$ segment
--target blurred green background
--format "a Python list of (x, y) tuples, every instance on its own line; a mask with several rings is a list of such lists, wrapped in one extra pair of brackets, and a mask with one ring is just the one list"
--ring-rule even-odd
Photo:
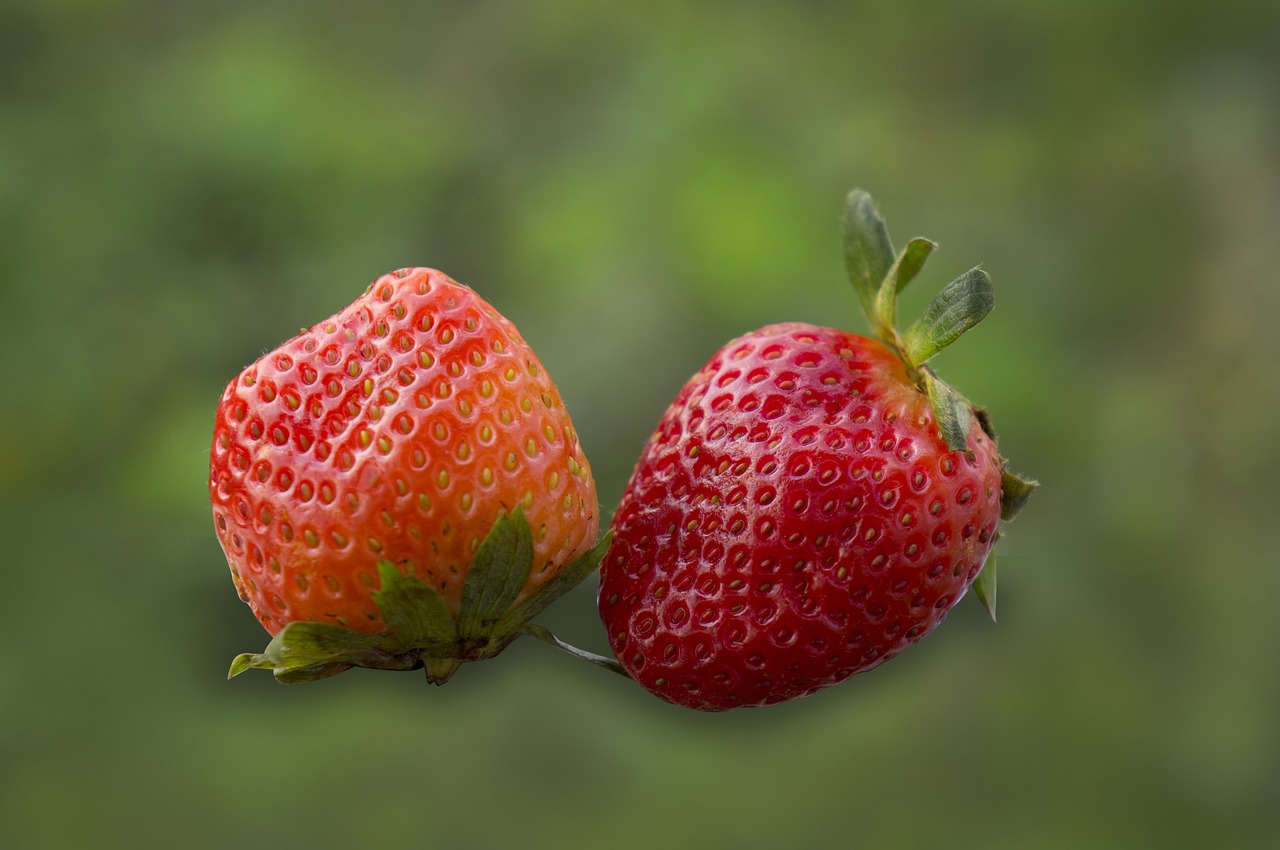
[[(300, 4), (34, 0), (0, 5), (0, 517), (4, 538), (0, 668), (0, 844), (8, 848), (443, 847), (880, 847), (1087, 848), (1280, 847), (1280, 572), (1275, 319), (1280, 316), (1280, 6), (1270, 0), (1201, 4), (1099, 0), (856, 3), (330, 2)], [(225, 381), (261, 353), (346, 304), (378, 273), (430, 264), (473, 286), (520, 326), (558, 382), (593, 463), (607, 517), (646, 436), (674, 391), (727, 338), (787, 318), (863, 328), (842, 268), (837, 217), (852, 185), (871, 190), (898, 241), (925, 234), (942, 245), (903, 309), (913, 315), (945, 280), (980, 262), (994, 276), (997, 310), (937, 367), (994, 415), (1004, 453), (1045, 485), (1000, 544), (1001, 623), (967, 599), (935, 635), (893, 663), (809, 699), (761, 710), (706, 716), (670, 707), (626, 682), (528, 641), (434, 689), (416, 675), (355, 671), (313, 686), (285, 687), (256, 672), (224, 682), (231, 656), (263, 647), (267, 637), (237, 598), (212, 530), (205, 485), (213, 412)], [(581, 587), (543, 617), (567, 639), (602, 651), (593, 587)]]

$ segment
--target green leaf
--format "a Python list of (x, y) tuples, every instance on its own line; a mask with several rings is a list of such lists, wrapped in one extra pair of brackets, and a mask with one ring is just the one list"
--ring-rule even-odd
[(855, 189), (847, 197), (843, 220), (843, 234), (846, 270), (870, 324), (878, 333), (883, 324), (877, 316), (877, 293), (893, 262), (894, 252), (885, 224), (878, 212), (870, 195), (863, 190)]
[(393, 563), (383, 560), (377, 565), (382, 587), (372, 594), (382, 620), (391, 627), (401, 648), (422, 648), (434, 655), (446, 653), (458, 643), (458, 633), (454, 618), (442, 599), (435, 590), (415, 577), (402, 574)]
[(488, 636), (490, 627), (506, 613), (522, 591), (531, 574), (533, 558), (532, 530), (521, 509), (517, 508), (499, 517), (475, 554), (462, 589), (457, 633), (464, 641)]
[(612, 534), (611, 530), (603, 536), (592, 549), (584, 553), (550, 579), (536, 592), (505, 615), (494, 630), (497, 635), (513, 632), (528, 622), (599, 569), (599, 565), (608, 549)]
[(905, 353), (911, 366), (918, 367), (949, 345), (988, 314), (994, 305), (994, 296), (989, 276), (979, 268), (975, 268), (946, 285), (926, 308), (924, 315), (907, 329), (905, 336)]
[(898, 295), (918, 274), (931, 254), (937, 247), (936, 243), (921, 237), (912, 238), (900, 253), (880, 284), (876, 298), (874, 313), (881, 326), (875, 331), (883, 339), (889, 340), (894, 338)]
[(1001, 520), (1010, 521), (1021, 511), (1031, 494), (1040, 485), (1037, 481), (1023, 478), (1006, 470), (1002, 470), (1001, 500)]
[(996, 619), (997, 581), (996, 558), (992, 557), (983, 565), (972, 585), (978, 599), (983, 605), (994, 623)]
[(922, 374), (925, 384), (926, 393), (938, 424), (939, 430), (950, 452), (966, 450), (969, 431), (971, 424), (971, 407), (968, 401), (953, 388), (927, 369)]

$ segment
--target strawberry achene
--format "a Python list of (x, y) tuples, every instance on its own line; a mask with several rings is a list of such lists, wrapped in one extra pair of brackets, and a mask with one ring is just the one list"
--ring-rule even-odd
[(969, 587), (992, 549), (1000, 516), (1001, 462), (994, 442), (974, 420), (965, 451), (948, 451), (927, 398), (896, 353), (881, 342), (839, 330), (795, 323), (769, 326), (727, 343), (680, 391), (645, 446), (613, 522), (614, 538), (602, 566), (599, 606), (613, 652), (634, 679), (669, 702), (711, 711), (802, 697), (882, 663), (928, 634)]

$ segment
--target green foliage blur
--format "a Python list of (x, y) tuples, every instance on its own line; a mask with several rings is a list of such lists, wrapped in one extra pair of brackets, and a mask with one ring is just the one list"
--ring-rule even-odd
[[(11, 848), (451, 847), (696, 847), (1267, 848), (1280, 846), (1280, 591), (1277, 318), (1280, 314), (1280, 6), (1270, 0), (970, 2), (446, 2), (310, 3), (25, 0), (0, 4), (0, 524), (3, 528), (0, 639), (0, 846)], [(898, 242), (924, 234), (942, 245), (903, 303), (908, 319), (949, 278), (982, 263), (997, 287), (995, 313), (936, 363), (942, 375), (991, 410), (1006, 456), (1045, 485), (999, 544), (1000, 624), (967, 598), (935, 635), (890, 664), (808, 699), (767, 709), (704, 716), (665, 705), (631, 684), (528, 640), (432, 689), (419, 675), (356, 671), (316, 684), (286, 688), (258, 671), (224, 682), (231, 657), (264, 646), (267, 636), (235, 594), (208, 515), (206, 481), (213, 412), (224, 383), (261, 353), (346, 304), (378, 274), (407, 265), (433, 265), (475, 288), (522, 328), (562, 389), (596, 473), (607, 518), (643, 441), (675, 390), (728, 338), (782, 319), (865, 327), (842, 269), (837, 218), (853, 185), (872, 191)], [(542, 618), (567, 640), (603, 652), (592, 587), (579, 588)]]

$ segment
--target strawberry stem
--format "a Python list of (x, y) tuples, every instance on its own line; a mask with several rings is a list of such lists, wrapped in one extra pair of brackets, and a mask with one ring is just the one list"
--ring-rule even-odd
[(570, 655), (588, 662), (626, 678), (631, 678), (619, 662), (613, 658), (596, 654), (573, 646), (561, 640), (546, 628), (538, 624), (528, 623), (521, 628), (521, 633), (533, 637)]

